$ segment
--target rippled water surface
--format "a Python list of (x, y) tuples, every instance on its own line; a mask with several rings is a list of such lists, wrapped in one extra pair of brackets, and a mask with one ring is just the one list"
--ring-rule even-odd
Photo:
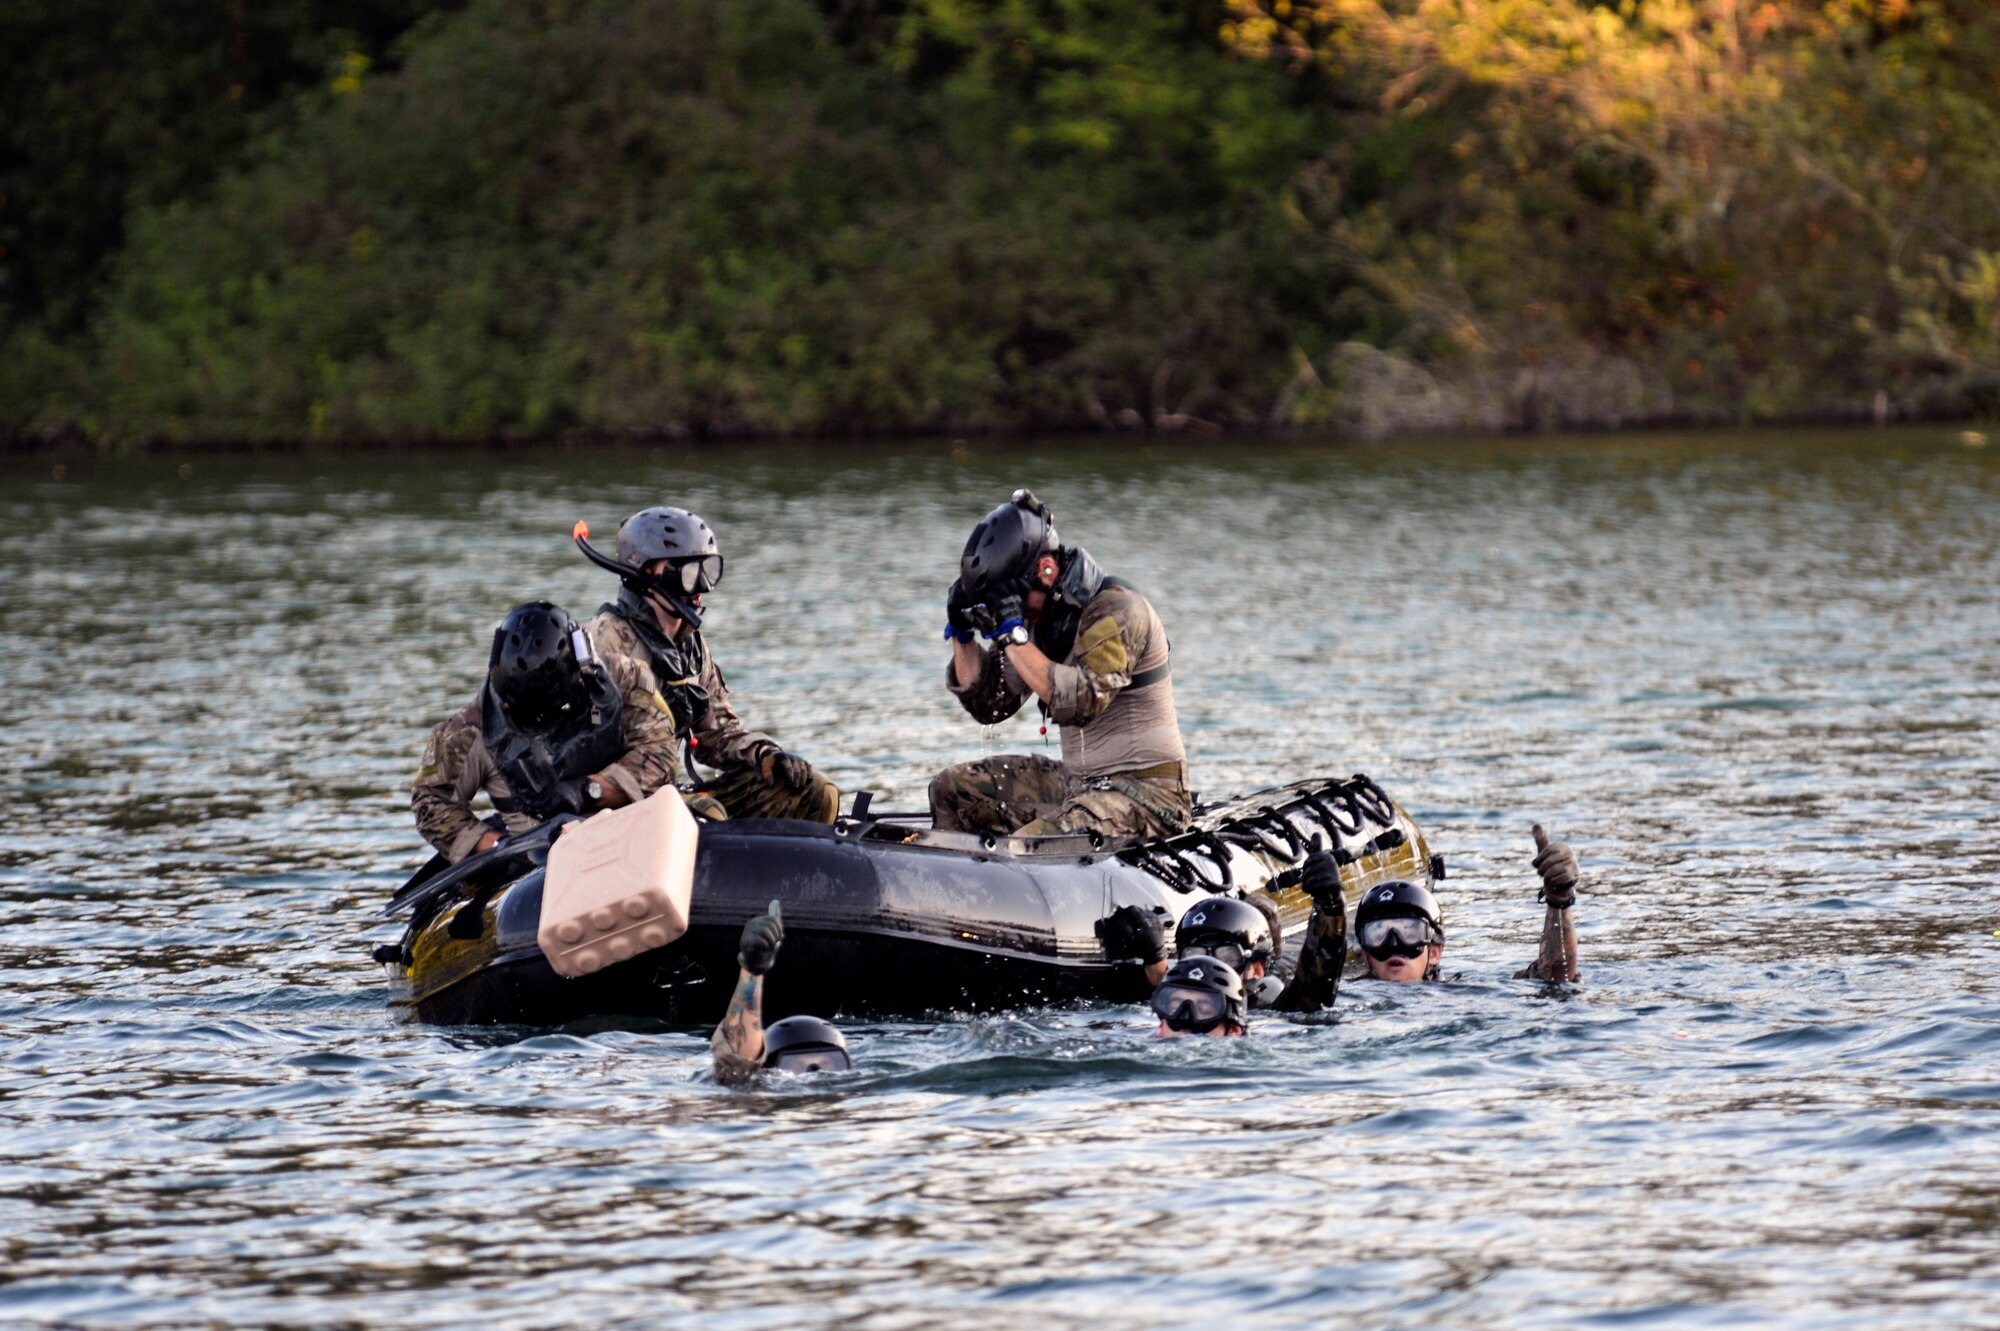
[[(1376, 447), (1072, 446), (180, 459), (0, 463), (0, 781), (9, 809), (0, 844), (0, 1324), (267, 1326), (1500, 1326), (2000, 1326), (2000, 910), (2000, 451), (1935, 432)], [(1448, 986), (1349, 986), (1329, 1026), (1260, 1021), (1249, 1040), (1155, 1043), (1136, 1008), (854, 1026), (859, 1073), (735, 1093), (707, 1080), (704, 1032), (640, 1028), (470, 1033), (396, 1024), (367, 953), (377, 904), (420, 858), (403, 794), (427, 729), (475, 688), (492, 626), (513, 602), (546, 596), (587, 612), (607, 589), (565, 542), (577, 516), (605, 535), (634, 507), (682, 502), (716, 524), (730, 563), (710, 634), (747, 718), (884, 803), (914, 808), (938, 766), (1039, 741), (1026, 718), (985, 734), (941, 689), (940, 598), (969, 523), (1021, 482), (1050, 499), (1064, 533), (1149, 590), (1168, 624), (1196, 786), (1214, 795), (1317, 773), (1370, 772), (1412, 809), (1450, 860)], [(1527, 825), (1539, 818), (1581, 851), (1584, 986), (1561, 992), (1507, 979), (1538, 935)]]

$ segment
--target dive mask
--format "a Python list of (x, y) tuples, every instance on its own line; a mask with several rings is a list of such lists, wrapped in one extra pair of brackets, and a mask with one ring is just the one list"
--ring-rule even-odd
[(765, 1064), (767, 1068), (795, 1074), (851, 1071), (853, 1066), (847, 1051), (834, 1046), (793, 1046), (771, 1055)]
[(1436, 939), (1435, 932), (1427, 921), (1414, 917), (1397, 916), (1372, 919), (1357, 927), (1356, 938), (1362, 950), (1378, 960), (1393, 957), (1413, 958), (1421, 955)]
[(1241, 974), (1245, 973), (1248, 965), (1262, 959), (1245, 950), (1239, 943), (1232, 940), (1195, 939), (1179, 948), (1179, 957), (1209, 956), (1226, 964)]
[(1211, 989), (1163, 984), (1155, 990), (1152, 1000), (1152, 1009), (1171, 1029), (1190, 1033), (1205, 1034), (1220, 1025), (1229, 1016), (1229, 1003), (1225, 995)]
[(667, 560), (667, 567), (656, 577), (659, 582), (666, 584), (666, 589), (686, 595), (700, 594), (715, 589), (723, 577), (724, 559), (720, 553)]

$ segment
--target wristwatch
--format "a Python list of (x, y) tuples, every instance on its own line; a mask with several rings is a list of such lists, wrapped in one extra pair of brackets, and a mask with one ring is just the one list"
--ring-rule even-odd
[(1030, 634), (1024, 625), (1017, 623), (1009, 629), (995, 635), (994, 641), (1002, 646), (1025, 645), (1030, 642)]
[(584, 791), (589, 802), (594, 806), (601, 806), (606, 792), (603, 783), (595, 777), (591, 777), (584, 783)]

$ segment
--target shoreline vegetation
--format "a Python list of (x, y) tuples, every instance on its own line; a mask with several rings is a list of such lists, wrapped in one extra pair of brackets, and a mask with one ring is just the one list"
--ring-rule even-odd
[(586, 443), (1070, 433), (1388, 437), (1674, 427), (1944, 421), (2000, 411), (2000, 9), (1972, 0), (780, 0), (753, 7), (717, 0), (276, 0), (187, 20), (139, 6), (22, 0), (0, 22), (0, 450)]

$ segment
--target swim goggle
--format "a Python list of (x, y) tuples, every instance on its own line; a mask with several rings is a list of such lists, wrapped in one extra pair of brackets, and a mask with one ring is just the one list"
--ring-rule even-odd
[(766, 1068), (795, 1074), (850, 1071), (853, 1066), (847, 1051), (831, 1045), (795, 1046), (771, 1055), (766, 1062)]
[(1229, 1002), (1225, 995), (1210, 989), (1163, 984), (1155, 990), (1152, 1000), (1152, 1009), (1171, 1029), (1193, 1033), (1205, 1033), (1214, 1029), (1229, 1017)]
[(1393, 957), (1417, 958), (1436, 941), (1436, 934), (1429, 922), (1415, 917), (1396, 916), (1372, 919), (1356, 928), (1357, 941), (1364, 952), (1378, 959)]
[(1178, 948), (1178, 957), (1183, 958), (1195, 956), (1209, 956), (1230, 966), (1241, 974), (1250, 963), (1263, 961), (1263, 957), (1233, 941), (1218, 940), (1212, 938), (1192, 940)]

